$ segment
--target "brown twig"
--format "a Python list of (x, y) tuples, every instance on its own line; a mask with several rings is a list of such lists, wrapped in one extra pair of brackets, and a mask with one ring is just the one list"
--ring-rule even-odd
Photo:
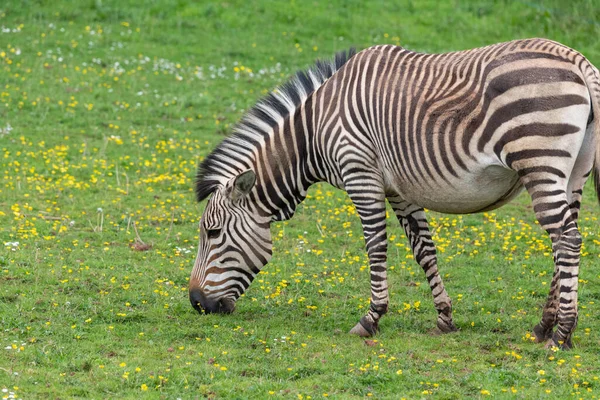
[(138, 231), (136, 226), (136, 222), (134, 220), (133, 225), (133, 226), (136, 236), (136, 240), (140, 242), (141, 244), (146, 245), (146, 244), (141, 238)]

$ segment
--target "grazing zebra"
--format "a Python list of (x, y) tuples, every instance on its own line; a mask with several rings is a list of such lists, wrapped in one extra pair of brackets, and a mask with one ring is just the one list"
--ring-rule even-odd
[(370, 266), (371, 288), (370, 310), (350, 332), (366, 337), (378, 332), (378, 321), (388, 310), (388, 286), (386, 276), (386, 199), (390, 203), (429, 282), (438, 316), (437, 325), (443, 332), (455, 331), (451, 302), (438, 272), (436, 253), (423, 208), (449, 213), (472, 213), (494, 209), (512, 200), (524, 187), (532, 198), (535, 215), (552, 240), (555, 271), (541, 321), (533, 330), (536, 340), (568, 348), (577, 322), (577, 292), (581, 238), (577, 224), (583, 185), (593, 169), (597, 191), (600, 196), (600, 79), (598, 71), (581, 54), (561, 44), (543, 39), (528, 39), (446, 54), (424, 54), (389, 45), (374, 46), (356, 54), (353, 50), (337, 54), (333, 62), (318, 62), (310, 70), (296, 73), (295, 77), (254, 106), (236, 127), (233, 135), (225, 139), (199, 166), (196, 188), (198, 202), (212, 194), (200, 222), (199, 248), (189, 285), (190, 302), (197, 311), (231, 313), (236, 301), (271, 257), (272, 248), (270, 222), (290, 219), (312, 183), (324, 181), (347, 192), (361, 218)]

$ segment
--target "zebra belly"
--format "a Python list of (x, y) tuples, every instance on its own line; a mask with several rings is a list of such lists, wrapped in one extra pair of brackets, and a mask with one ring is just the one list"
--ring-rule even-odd
[(445, 182), (432, 182), (429, 187), (419, 186), (409, 182), (398, 182), (397, 191), (400, 196), (407, 201), (433, 211), (456, 214), (463, 214), (480, 212), (495, 209), (505, 204), (514, 198), (522, 191), (523, 187), (516, 172), (494, 164), (475, 173), (467, 172), (459, 178)]

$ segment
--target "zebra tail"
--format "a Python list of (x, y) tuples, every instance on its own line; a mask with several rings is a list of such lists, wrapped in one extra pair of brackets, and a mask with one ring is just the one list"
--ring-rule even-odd
[(595, 156), (592, 174), (596, 192), (599, 203), (600, 203), (600, 71), (589, 62), (585, 63), (584, 64), (583, 72), (590, 95), (592, 106), (592, 110), (593, 120), (589, 123), (593, 125), (593, 130), (595, 137)]

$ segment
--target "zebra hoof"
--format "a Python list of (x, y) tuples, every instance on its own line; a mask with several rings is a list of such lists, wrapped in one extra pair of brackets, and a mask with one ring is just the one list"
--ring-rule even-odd
[(573, 346), (572, 342), (570, 337), (564, 341), (557, 340), (553, 337), (546, 342), (545, 348), (548, 349), (552, 349), (553, 347), (557, 347), (561, 349), (562, 350), (570, 350), (574, 347)]
[(437, 325), (438, 329), (443, 333), (451, 333), (456, 332), (459, 330), (454, 324), (451, 320), (450, 322), (439, 320), (438, 318)]
[(565, 341), (562, 345), (562, 349), (565, 350), (569, 350), (573, 348), (574, 347), (572, 341), (571, 342), (571, 337), (570, 337), (565, 340)]
[(535, 338), (535, 342), (537, 343), (541, 343), (546, 341), (552, 337), (552, 329), (547, 329), (543, 328), (540, 324), (537, 324), (533, 329), (533, 334)]
[(562, 350), (571, 350), (573, 347), (573, 343), (570, 338), (565, 341), (560, 341), (557, 343), (552, 339), (548, 339), (545, 346), (544, 347), (545, 349), (550, 350), (555, 347), (557, 347)]
[(362, 337), (371, 337), (375, 335), (378, 331), (378, 324), (369, 322), (366, 317), (362, 317), (359, 323), (355, 325), (355, 327), (351, 329), (349, 333), (355, 335)]

